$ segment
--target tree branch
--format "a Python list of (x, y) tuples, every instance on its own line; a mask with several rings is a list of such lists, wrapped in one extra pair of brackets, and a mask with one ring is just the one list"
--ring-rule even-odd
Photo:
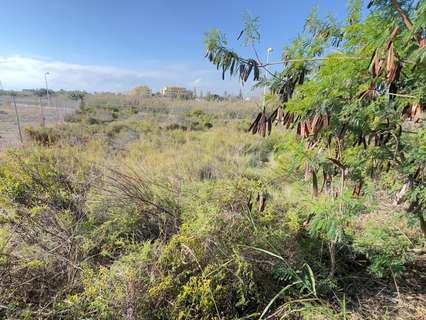
[(408, 16), (402, 9), (397, 0), (391, 0), (392, 5), (402, 18), (407, 28), (411, 31), (413, 31), (413, 24)]
[[(308, 57), (306, 58), (288, 59), (280, 61), (272, 62), (265, 64), (260, 64), (259, 67), (271, 66), (272, 65), (286, 64), (289, 62), (297, 62), (318, 61), (323, 61), (331, 58), (330, 57), (331, 56), (326, 57)], [(343, 55), (341, 56), (333, 56), (333, 58), (352, 60), (369, 60), (372, 58), (367, 57), (351, 56), (347, 56)]]

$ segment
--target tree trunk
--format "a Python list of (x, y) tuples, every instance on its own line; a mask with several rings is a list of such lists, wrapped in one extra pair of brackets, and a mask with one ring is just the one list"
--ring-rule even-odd
[(317, 177), (316, 172), (313, 168), (312, 171), (312, 179), (313, 193), (315, 197), (318, 197), (319, 193), (318, 186), (318, 181)]
[(330, 258), (330, 268), (329, 277), (332, 278), (334, 277), (336, 269), (336, 241), (332, 239), (328, 245), (328, 246)]
[(418, 213), (419, 220), (420, 224), (420, 227), (423, 233), (424, 238), (426, 238), (426, 222), (423, 216), (423, 212), (420, 210)]

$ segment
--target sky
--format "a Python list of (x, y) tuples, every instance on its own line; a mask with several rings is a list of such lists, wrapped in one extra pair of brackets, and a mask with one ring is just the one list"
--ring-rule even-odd
[[(313, 5), (318, 5), (321, 16), (331, 13), (342, 19), (346, 15), (347, 4), (346, 0), (209, 0), (150, 0), (1, 0), (0, 21), (0, 81), (4, 89), (40, 88), (44, 86), (44, 73), (48, 72), (49, 87), (55, 89), (125, 92), (138, 85), (147, 85), (157, 92), (162, 86), (174, 85), (221, 94), (239, 92), (240, 84), (237, 78), (222, 80), (220, 72), (204, 58), (204, 34), (214, 28), (218, 28), (229, 38), (232, 48), (244, 53), (252, 54), (235, 41), (243, 25), (245, 11), (260, 18), (261, 39), (257, 47), (260, 54), (266, 55), (267, 48), (272, 47), (271, 60), (279, 60), (284, 45), (289, 43), (303, 29), (304, 21)], [(242, 89), (249, 94), (250, 84)]]

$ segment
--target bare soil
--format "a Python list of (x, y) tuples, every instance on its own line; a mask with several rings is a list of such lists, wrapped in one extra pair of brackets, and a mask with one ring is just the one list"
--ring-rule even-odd
[[(20, 143), (16, 117), (14, 109), (9, 103), (0, 104), (0, 152), (3, 152), (6, 148), (19, 145)], [(18, 113), (20, 120), (22, 133), (25, 141), (25, 128), (30, 127), (36, 127), (41, 125), (41, 114), (39, 106), (29, 105), (18, 105)], [(66, 114), (73, 112), (74, 109), (70, 108), (64, 108), (48, 107), (44, 106), (43, 110), (46, 126), (50, 126), (62, 122)]]

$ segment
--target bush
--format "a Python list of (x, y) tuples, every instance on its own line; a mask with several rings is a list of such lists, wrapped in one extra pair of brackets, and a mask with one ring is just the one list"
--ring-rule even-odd
[(41, 127), (37, 128), (29, 127), (30, 128), (25, 128), (25, 134), (28, 136), (34, 141), (39, 144), (47, 146), (51, 145), (58, 141), (60, 139), (60, 135), (56, 129), (52, 128)]
[(370, 262), (370, 264), (368, 268), (371, 273), (378, 277), (393, 276), (400, 277), (403, 273), (406, 263), (413, 260), (414, 257), (410, 254), (408, 250), (412, 244), (405, 234), (399, 229), (394, 227), (390, 224), (379, 224), (375, 221), (370, 221), (364, 231), (358, 234), (354, 243), (355, 249), (366, 255)]
[[(4, 276), (0, 281), (0, 295), (6, 299), (1, 302), (18, 307), (14, 316), (21, 317), (26, 313), (37, 315), (37, 310), (57, 297), (74, 288), (78, 282), (81, 266), (90, 254), (82, 249), (88, 226), (85, 202), (88, 193), (97, 176), (97, 171), (75, 157), (75, 150), (58, 151), (54, 149), (48, 151), (38, 148), (9, 154), (6, 162), (0, 165), (0, 201), (2, 208), (2, 223), (12, 231), (13, 246), (7, 250), (13, 264), (1, 270)], [(17, 292), (15, 287), (21, 283), (20, 288)], [(23, 307), (27, 304), (27, 311)], [(8, 308), (7, 312), (14, 310)]]

